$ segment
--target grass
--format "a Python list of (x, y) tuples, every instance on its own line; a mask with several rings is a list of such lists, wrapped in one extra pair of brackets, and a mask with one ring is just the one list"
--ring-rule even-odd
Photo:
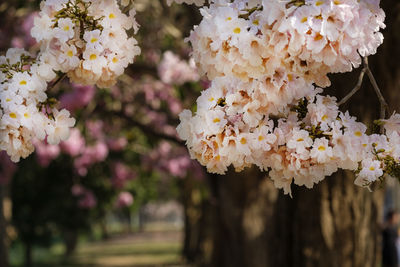
[[(127, 236), (122, 236), (105, 241), (101, 241), (81, 244), (78, 248), (76, 252), (71, 258), (63, 259), (62, 253), (63, 249), (60, 245), (54, 246), (46, 252), (49, 254), (46, 256), (43, 250), (35, 250), (34, 257), (36, 261), (33, 267), (126, 267), (130, 266), (135, 267), (166, 266), (184, 266), (180, 253), (181, 249), (180, 234), (176, 232), (162, 233), (163, 232), (149, 232), (145, 233), (134, 234)], [(22, 266), (14, 261), (13, 266)]]

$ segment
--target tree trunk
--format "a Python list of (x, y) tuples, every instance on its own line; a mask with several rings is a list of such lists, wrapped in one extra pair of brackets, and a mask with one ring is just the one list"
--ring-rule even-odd
[(78, 242), (78, 232), (74, 229), (67, 229), (65, 230), (64, 231), (64, 243), (66, 248), (64, 257), (68, 258), (75, 252)]
[[(320, 267), (369, 267), (380, 266), (380, 223), (383, 217), (383, 188), (376, 188), (372, 194), (367, 190), (354, 185), (354, 174), (341, 171), (326, 179), (312, 189), (292, 186), (293, 200), (274, 188), (271, 180), (254, 168), (241, 173), (230, 172), (225, 176), (216, 176), (211, 178), (214, 194), (217, 200), (215, 216), (213, 252), (212, 262), (206, 266), (231, 267), (270, 267), (274, 266), (294, 267), (301, 266)], [(379, 48), (377, 55), (370, 57), (370, 67), (392, 109), (400, 111), (400, 65), (399, 61), (400, 57), (400, 3), (396, 0), (383, 0), (382, 5), (387, 15), (384, 45)], [(362, 88), (343, 108), (367, 124), (379, 117), (379, 103), (369, 82), (365, 79)], [(325, 90), (327, 94), (336, 95), (340, 99), (350, 91), (357, 82), (360, 69), (351, 73), (336, 75), (332, 77), (333, 88)]]
[(28, 242), (25, 243), (25, 267), (31, 267), (33, 262), (32, 261), (32, 243), (28, 241)]
[(4, 189), (5, 191), (4, 186), (0, 185), (0, 266), (4, 267), (8, 267), (8, 248), (6, 242), (7, 234), (6, 229), (7, 225), (4, 214)]

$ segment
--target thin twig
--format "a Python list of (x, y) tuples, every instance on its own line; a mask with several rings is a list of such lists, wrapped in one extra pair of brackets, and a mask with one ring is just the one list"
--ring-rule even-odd
[[(372, 72), (369, 67), (368, 61), (368, 57), (364, 57), (363, 60), (364, 66), (360, 74), (357, 84), (353, 90), (341, 100), (338, 104), (339, 106), (347, 102), (361, 87), (362, 83), (365, 73), (367, 74), (369, 79), (376, 94), (380, 103), (380, 120), (385, 119), (386, 115), (386, 110), (390, 115), (390, 110), (388, 105), (380, 89)], [(383, 129), (381, 126), (381, 131), (383, 131)]]
[(366, 59), (365, 57), (367, 69), (366, 71), (370, 81), (377, 95), (381, 106), (380, 115), (380, 120), (385, 119), (386, 115), (386, 111), (388, 111), (389, 115), (390, 113), (389, 107), (383, 95), (382, 94), (380, 89), (368, 65), (367, 57)]
[(51, 90), (55, 88), (57, 84), (59, 84), (65, 77), (66, 79), (67, 74), (65, 73), (64, 73), (59, 77), (58, 78), (51, 86), (49, 86), (48, 90)]
[(351, 92), (344, 97), (338, 104), (338, 106), (342, 105), (348, 101), (361, 87), (365, 73), (366, 72), (368, 68), (367, 65), (364, 64), (364, 66), (360, 73), (358, 81), (356, 85)]

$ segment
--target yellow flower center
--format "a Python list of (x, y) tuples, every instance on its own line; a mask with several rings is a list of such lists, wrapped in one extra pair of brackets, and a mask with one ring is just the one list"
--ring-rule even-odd
[(70, 27), (67, 25), (66, 24), (63, 28), (63, 30), (67, 32), (68, 31), (70, 30)]
[(376, 168), (372, 166), (368, 169), (371, 171), (374, 171), (375, 169)]
[(325, 146), (319, 146), (318, 149), (320, 151), (325, 151), (326, 150)]
[(211, 97), (208, 99), (210, 102), (214, 101), (214, 99), (215, 98)]
[(68, 58), (69, 57), (73, 57), (73, 55), (74, 55), (72, 50), (69, 50), (67, 53)]
[(324, 121), (329, 118), (328, 117), (327, 115), (323, 115), (321, 119), (323, 121)]
[(19, 84), (22, 85), (27, 85), (27, 81), (26, 80), (22, 80), (22, 82), (21, 80)]
[(212, 121), (215, 123), (219, 123), (221, 120), (218, 118), (216, 118)]
[(362, 135), (363, 134), (359, 131), (355, 131), (357, 132), (354, 132), (354, 135), (358, 137), (361, 137)]
[(233, 30), (233, 31), (235, 34), (239, 34), (241, 31), (242, 30), (238, 27)]
[(27, 118), (31, 117), (30, 116), (29, 113), (24, 113), (24, 117)]
[(322, 39), (324, 37), (319, 33), (318, 32), (314, 38), (315, 41), (318, 41)]
[(305, 140), (303, 138), (299, 138), (298, 140), (297, 138), (297, 142), (301, 142)]
[(318, 1), (314, 4), (317, 6), (319, 6), (323, 4), (325, 2), (321, 1)]
[(259, 20), (257, 19), (253, 21), (253, 24), (258, 26), (259, 24)]
[(367, 144), (362, 144), (363, 147), (367, 147)]
[(92, 43), (94, 43), (98, 41), (98, 39), (94, 37), (89, 41)]
[(233, 19), (231, 17), (227, 17), (226, 20), (227, 21), (229, 21)]
[(308, 19), (307, 17), (303, 17), (301, 20), (301, 23), (305, 23)]
[(293, 81), (293, 75), (292, 74), (288, 74), (287, 76), (289, 81)]
[(13, 119), (16, 119), (17, 117), (16, 113), (12, 112), (8, 115)]
[(112, 61), (114, 64), (118, 62), (118, 58), (116, 57), (115, 56), (112, 60)]
[(109, 19), (114, 19), (116, 17), (114, 13), (110, 13), (109, 15)]
[(317, 15), (319, 16), (315, 16), (316, 19), (322, 20), (322, 15)]
[(220, 155), (217, 155), (215, 158), (216, 161), (220, 161)]
[(342, 3), (338, 0), (336, 0), (332, 2), (336, 5), (340, 5)]
[(97, 55), (95, 54), (91, 54), (90, 56), (90, 60), (96, 60), (97, 59)]
[(240, 143), (244, 145), (248, 142), (247, 141), (246, 138), (242, 137), (244, 138), (241, 138)]
[(264, 140), (264, 136), (260, 135), (258, 138), (259, 142), (260, 141)]
[(10, 102), (12, 100), (10, 98), (6, 98), (6, 102)]

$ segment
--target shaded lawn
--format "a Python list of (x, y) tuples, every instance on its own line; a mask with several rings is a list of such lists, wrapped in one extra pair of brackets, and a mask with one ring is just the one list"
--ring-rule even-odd
[[(67, 260), (63, 260), (60, 252), (53, 252), (53, 256), (41, 257), (37, 257), (38, 261), (33, 267), (126, 267), (130, 266), (135, 267), (165, 266), (188, 267), (183, 262), (181, 258), (181, 246), (179, 234), (169, 233), (165, 233), (167, 236), (161, 233), (155, 235), (152, 233), (142, 233), (112, 239), (107, 241), (102, 241), (91, 243), (86, 243), (79, 246), (75, 254)], [(53, 249), (53, 251), (60, 251), (60, 249)]]

